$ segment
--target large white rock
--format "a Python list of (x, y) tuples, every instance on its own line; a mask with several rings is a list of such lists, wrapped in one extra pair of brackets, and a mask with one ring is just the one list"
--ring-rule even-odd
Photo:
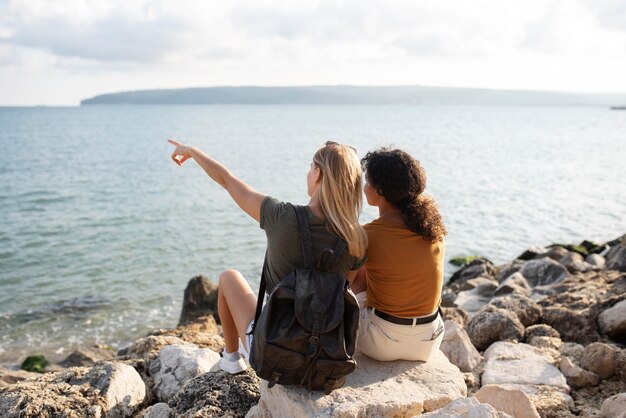
[(498, 385), (485, 385), (473, 395), (482, 403), (487, 403), (493, 406), (496, 410), (504, 412), (515, 417), (536, 418), (540, 418), (539, 414), (526, 393), (519, 389), (509, 388)]
[(569, 392), (569, 387), (563, 374), (554, 366), (548, 363), (546, 359), (536, 352), (534, 347), (526, 344), (505, 342), (495, 342), (484, 352), (485, 364), (481, 380), (483, 385), (492, 384), (504, 384), (508, 383), (515, 384), (546, 385), (555, 387), (565, 392)]
[(626, 393), (621, 393), (608, 398), (603, 402), (601, 409), (601, 417), (608, 418), (626, 418)]
[(469, 398), (460, 398), (447, 405), (443, 408), (433, 412), (427, 413), (422, 415), (423, 417), (440, 418), (506, 418), (511, 416), (507, 414), (497, 411), (492, 405), (480, 402), (474, 397)]
[(472, 370), (479, 364), (483, 358), (471, 342), (469, 337), (464, 329), (454, 321), (446, 320), (444, 337), (442, 341), (440, 349), (452, 363), (456, 365), (463, 372), (468, 372)]
[(190, 346), (185, 346), (171, 345), (162, 348), (157, 358), (153, 360), (150, 366), (150, 373), (154, 379), (156, 396), (162, 401), (169, 402), (180, 389), (189, 379), (213, 370), (217, 370), (220, 358), (219, 354), (209, 349), (202, 349)]
[(507, 389), (523, 391), (528, 397), (537, 410), (540, 416), (560, 416), (558, 411), (562, 411), (564, 416), (569, 416), (571, 409), (574, 408), (574, 401), (571, 396), (555, 386), (520, 384), (501, 384), (497, 386)]
[(610, 308), (603, 311), (598, 317), (598, 324), (602, 333), (613, 337), (626, 336), (626, 299), (619, 302)]
[(458, 368), (449, 362), (445, 355), (439, 351), (429, 363), (404, 361), (382, 362), (372, 360), (358, 352), (355, 357), (358, 365), (356, 371), (349, 375), (345, 385), (328, 395), (318, 392), (310, 392), (300, 387), (288, 387), (277, 385), (269, 389), (265, 380), (261, 384), (260, 389), (261, 397), (258, 405), (250, 410), (247, 417), (338, 417), (345, 418), (371, 416), (389, 417), (394, 416), (407, 417), (438, 409), (455, 399), (466, 396), (467, 388), (462, 375)]
[(131, 366), (121, 363), (104, 362), (93, 367), (87, 375), (87, 378), (91, 386), (100, 391), (100, 395), (104, 397), (108, 408), (106, 415), (107, 418), (127, 417), (131, 415), (144, 400), (146, 396), (146, 386), (138, 372)]

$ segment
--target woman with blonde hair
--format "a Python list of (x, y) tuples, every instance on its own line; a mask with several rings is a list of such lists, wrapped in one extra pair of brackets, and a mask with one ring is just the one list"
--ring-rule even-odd
[[(362, 204), (361, 188), (362, 184), (361, 167), (355, 149), (333, 142), (327, 142), (313, 157), (307, 177), (307, 193), (311, 200), (305, 207), (308, 217), (313, 254), (321, 255), (324, 249), (333, 247), (338, 239), (345, 240), (348, 249), (335, 261), (335, 272), (350, 281), (354, 279), (364, 260), (367, 244), (366, 233), (358, 222)], [(267, 237), (266, 263), (264, 273), (267, 286), (266, 293), (270, 294), (274, 288), (283, 278), (296, 269), (304, 267), (304, 262), (296, 214), (293, 204), (259, 193), (242, 180), (233, 175), (227, 168), (195, 147), (188, 146), (173, 140), (168, 141), (176, 147), (171, 157), (179, 166), (189, 159), (195, 160), (213, 180), (225, 188), (241, 209), (259, 223)], [(247, 368), (244, 358), (248, 358), (252, 336), (247, 334), (252, 327), (257, 299), (246, 279), (236, 270), (226, 270), (219, 276), (218, 310), (226, 346), (220, 364), (221, 369), (233, 374), (241, 372)], [(315, 266), (321, 260), (313, 260)]]

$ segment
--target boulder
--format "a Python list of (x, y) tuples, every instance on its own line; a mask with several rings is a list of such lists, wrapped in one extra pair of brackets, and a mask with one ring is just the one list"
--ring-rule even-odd
[(524, 341), (529, 342), (534, 337), (545, 337), (560, 338), (560, 334), (555, 329), (548, 325), (544, 324), (536, 324), (538, 325), (533, 325), (526, 328), (524, 334)]
[(598, 324), (601, 332), (615, 339), (622, 339), (626, 337), (626, 298), (613, 306), (605, 310), (598, 315)]
[(480, 257), (463, 266), (452, 275), (448, 281), (448, 285), (451, 285), (455, 283), (461, 283), (479, 276), (488, 277), (495, 277), (495, 267), (492, 262), (484, 258)]
[(439, 410), (420, 415), (424, 417), (439, 418), (457, 417), (464, 418), (475, 418), (479, 417), (484, 418), (503, 418), (510, 417), (510, 415), (503, 413), (499, 413), (492, 405), (480, 402), (474, 397), (469, 398), (460, 398), (455, 400)]
[(320, 392), (310, 392), (300, 387), (289, 387), (277, 385), (271, 388), (267, 388), (267, 382), (262, 381), (260, 388), (261, 397), (258, 405), (251, 409), (246, 417), (323, 417), (340, 416), (344, 418), (370, 416), (411, 416), (435, 410), (444, 406), (455, 399), (466, 396), (467, 390), (462, 374), (457, 367), (451, 364), (442, 352), (438, 351), (432, 360), (426, 363), (404, 361), (382, 362), (372, 360), (359, 352), (355, 355), (358, 369), (348, 377), (345, 385), (326, 396)]
[(562, 265), (556, 261), (548, 257), (536, 259), (525, 262), (520, 271), (521, 273), (527, 280), (529, 285), (533, 287), (558, 283), (564, 280), (568, 275), (567, 269)]
[(599, 378), (597, 374), (587, 371), (576, 365), (567, 357), (563, 357), (559, 364), (559, 368), (565, 377), (570, 386), (577, 389), (592, 386), (597, 386), (599, 382)]
[(504, 265), (498, 268), (499, 272), (497, 274), (495, 278), (501, 284), (504, 280), (520, 270), (523, 265), (525, 261), (516, 259), (512, 262)]
[(623, 240), (621, 243), (611, 248), (605, 257), (606, 261), (606, 269), (611, 270), (617, 270), (622, 272), (626, 272), (626, 244)]
[(205, 322), (199, 323), (193, 323), (185, 325), (172, 329), (159, 329), (150, 333), (150, 335), (157, 336), (172, 336), (201, 348), (209, 348), (217, 352), (221, 352), (224, 346), (224, 340), (221, 335), (214, 318), (210, 315)]
[(476, 348), (481, 351), (487, 349), (493, 342), (509, 339), (521, 340), (524, 330), (523, 326), (515, 315), (497, 307), (490, 306), (489, 309), (482, 310), (471, 319), (466, 328), (471, 341)]
[(537, 410), (540, 416), (545, 417), (572, 417), (571, 410), (576, 406), (571, 396), (555, 386), (543, 385), (517, 384), (499, 384), (498, 386), (509, 389), (521, 390), (528, 396), (531, 402)]
[(582, 356), (580, 360), (580, 366), (586, 370), (596, 373), (599, 377), (599, 378), (604, 380), (613, 376), (618, 365), (618, 350), (604, 343), (597, 342), (590, 344), (584, 348)]
[(604, 257), (598, 254), (589, 254), (585, 259), (586, 262), (593, 266), (600, 269), (605, 268), (605, 266), (606, 262)]
[(484, 353), (485, 363), (481, 380), (483, 385), (494, 384), (507, 384), (540, 385), (552, 386), (564, 392), (570, 392), (565, 378), (558, 368), (548, 363), (532, 346), (520, 343), (496, 342), (489, 347)]
[(260, 381), (251, 368), (241, 373), (233, 375), (220, 370), (215, 372), (201, 375), (189, 380), (170, 402), (169, 404), (173, 409), (173, 416), (179, 418), (244, 417), (248, 412), (259, 400), (259, 389)]
[(154, 390), (159, 400), (166, 402), (170, 400), (180, 389), (186, 381), (199, 375), (213, 370), (217, 370), (220, 358), (219, 354), (209, 349), (200, 349), (195, 347), (185, 346), (167, 346), (162, 348), (157, 358), (150, 363), (150, 374), (154, 380)]
[(488, 277), (479, 276), (459, 283), (458, 288), (459, 291), (471, 290), (480, 287), (484, 288), (487, 291), (493, 292), (497, 287), (499, 283), (495, 279)]
[(525, 327), (530, 326), (538, 322), (541, 316), (541, 309), (539, 305), (524, 295), (513, 294), (511, 295), (498, 297), (491, 300), (490, 305), (506, 310), (516, 315), (519, 320)]
[(118, 357), (125, 359), (142, 359), (148, 362), (156, 358), (163, 347), (173, 345), (186, 345), (192, 347), (196, 347), (192, 344), (184, 341), (177, 337), (169, 336), (150, 336), (136, 340), (128, 346), (118, 352)]
[(457, 297), (457, 296), (456, 292), (455, 292), (450, 289), (446, 287), (444, 287), (442, 294), (441, 302), (441, 306), (444, 307), (455, 307), (455, 303), (454, 303)]
[(462, 291), (459, 292), (454, 302), (455, 306), (464, 310), (471, 314), (478, 311), (490, 301), (493, 296), (493, 291), (495, 290), (495, 286), (489, 285), (479, 285), (479, 286), (470, 290)]
[(102, 360), (107, 360), (113, 358), (115, 353), (109, 349), (98, 346), (92, 347), (85, 347), (74, 351), (67, 356), (59, 365), (66, 368), (69, 367), (91, 367), (99, 361)]
[(593, 270), (595, 267), (588, 263), (584, 260), (583, 256), (578, 253), (570, 251), (563, 257), (559, 260), (559, 263), (566, 267), (570, 273), (585, 272)]
[(143, 418), (174, 418), (173, 412), (169, 405), (165, 403), (158, 403), (151, 406), (144, 411)]
[(545, 247), (537, 246), (532, 246), (517, 257), (516, 258), (516, 259), (525, 261), (530, 260), (544, 254), (548, 251)]
[(194, 276), (188, 283), (185, 289), (184, 294), (183, 304), (179, 321), (179, 325), (183, 325), (196, 322), (203, 322), (207, 316), (213, 316), (219, 324), (219, 317), (217, 309), (217, 303), (218, 287), (205, 276)]
[(460, 325), (448, 319), (445, 323), (445, 333), (440, 348), (447, 358), (463, 372), (469, 372), (475, 368), (483, 359), (471, 342), (465, 330)]
[(626, 418), (626, 393), (620, 393), (606, 399), (603, 403), (601, 409), (601, 416), (605, 418)]
[(552, 327), (558, 331), (563, 341), (576, 342), (584, 345), (599, 340), (599, 335), (592, 325), (592, 321), (586, 315), (582, 315), (572, 310), (562, 307), (544, 307), (542, 310), (542, 322)]
[(35, 379), (41, 376), (40, 373), (24, 371), (25, 370), (9, 370), (11, 369), (0, 368), (0, 388), (6, 386), (28, 379)]
[(568, 250), (562, 246), (556, 245), (551, 247), (550, 247), (547, 252), (537, 257), (538, 258), (542, 258), (547, 257), (552, 259), (556, 261), (558, 261), (565, 256), (568, 252)]
[(519, 294), (525, 296), (530, 296), (532, 290), (524, 276), (521, 273), (517, 272), (512, 274), (500, 283), (500, 285), (496, 288), (494, 292), (494, 296), (499, 296), (508, 294), (512, 293)]
[(443, 319), (448, 320), (454, 321), (462, 327), (464, 327), (468, 319), (468, 313), (461, 308), (451, 307), (441, 307)]
[(498, 385), (485, 385), (473, 395), (482, 403), (488, 403), (498, 410), (506, 413), (514, 417), (539, 418), (539, 414), (524, 391), (517, 389), (509, 388)]
[(3, 418), (41, 418), (62, 416), (66, 418), (95, 417), (115, 418), (129, 417), (139, 410), (146, 396), (146, 388), (138, 373), (130, 366), (121, 363), (101, 362), (90, 369), (83, 367), (70, 368), (57, 373), (48, 373), (35, 380), (23, 381), (0, 389), (0, 409)]

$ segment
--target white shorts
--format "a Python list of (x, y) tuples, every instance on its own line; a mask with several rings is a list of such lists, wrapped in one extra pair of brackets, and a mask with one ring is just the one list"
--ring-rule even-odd
[(396, 324), (385, 320), (374, 314), (374, 309), (366, 306), (366, 292), (361, 292), (356, 296), (360, 309), (360, 313), (357, 346), (360, 351), (373, 359), (381, 361), (406, 360), (426, 362), (430, 360), (439, 349), (443, 338), (444, 321), (439, 314), (435, 320), (426, 324), (404, 325)]

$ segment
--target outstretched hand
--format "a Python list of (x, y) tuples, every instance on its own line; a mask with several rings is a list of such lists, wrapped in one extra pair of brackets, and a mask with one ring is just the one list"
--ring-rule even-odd
[(187, 159), (192, 158), (191, 151), (191, 147), (190, 147), (172, 139), (168, 139), (168, 142), (176, 147), (171, 156), (172, 160), (178, 165), (181, 166)]

